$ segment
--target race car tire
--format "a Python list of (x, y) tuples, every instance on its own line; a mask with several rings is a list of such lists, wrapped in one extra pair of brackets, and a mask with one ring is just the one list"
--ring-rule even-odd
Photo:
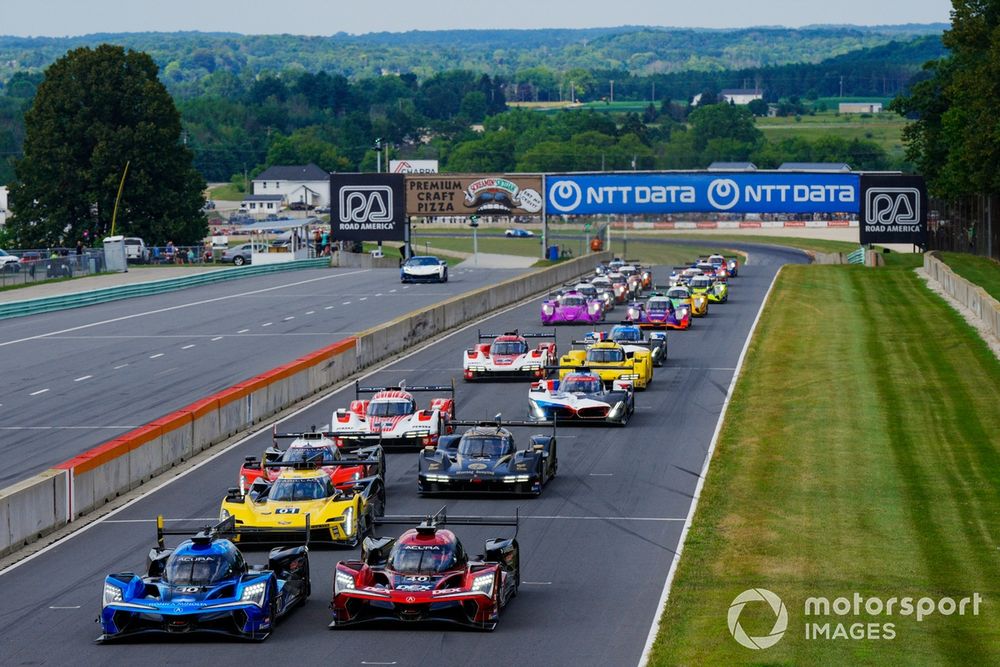
[(298, 603), (299, 607), (305, 605), (307, 599), (311, 594), (311, 581), (309, 563), (307, 558), (305, 568), (305, 579), (306, 585), (304, 594)]

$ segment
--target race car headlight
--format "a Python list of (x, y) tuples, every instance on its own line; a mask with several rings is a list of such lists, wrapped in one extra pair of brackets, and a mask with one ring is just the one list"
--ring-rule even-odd
[(529, 408), (531, 412), (533, 417), (541, 419), (545, 419), (547, 415), (543, 407), (536, 402), (529, 399)]
[(335, 577), (335, 594), (336, 594), (342, 591), (353, 590), (356, 588), (354, 577), (345, 572), (337, 571)]
[(552, 305), (548, 304), (543, 304), (542, 309), (543, 313), (550, 315), (554, 313), (554, 309)]
[(735, 270), (736, 265), (735, 261), (730, 261), (729, 264), (729, 269), (731, 272), (734, 268)]
[(352, 475), (351, 480), (354, 481), (355, 481), (361, 478), (360, 472), (356, 472)]
[(630, 319), (634, 319), (639, 317), (639, 311), (636, 309), (629, 308), (627, 312), (628, 312), (628, 316)]
[(593, 313), (599, 312), (603, 308), (599, 302), (591, 302), (588, 307), (589, 311)]
[(262, 607), (264, 603), (264, 599), (266, 594), (267, 584), (264, 582), (258, 582), (245, 587), (244, 586), (240, 601), (246, 602), (250, 602), (258, 606)]
[(113, 603), (123, 601), (123, 590), (119, 587), (105, 582), (103, 594), (103, 607)]
[(688, 315), (688, 310), (685, 308), (681, 308), (683, 309), (679, 309), (677, 315), (679, 319), (682, 319)]
[(530, 475), (524, 474), (519, 475), (507, 475), (503, 477), (504, 483), (511, 483), (526, 482), (530, 481)]
[(495, 576), (492, 572), (491, 574), (477, 576), (473, 581), (471, 588), (472, 592), (480, 592), (485, 593), (488, 595), (492, 594)]
[(624, 411), (625, 405), (623, 401), (619, 401), (615, 406), (609, 413), (609, 418), (616, 419), (621, 417)]
[(224, 507), (220, 512), (220, 522), (224, 521), (230, 517), (231, 513), (227, 510)]
[(343, 513), (341, 517), (343, 523), (344, 535), (353, 535), (354, 531), (354, 507), (348, 507)]

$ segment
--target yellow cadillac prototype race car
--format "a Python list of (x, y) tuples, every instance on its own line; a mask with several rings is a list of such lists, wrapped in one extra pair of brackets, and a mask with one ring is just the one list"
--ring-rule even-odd
[(273, 482), (258, 477), (244, 495), (239, 488), (230, 488), (222, 504), (220, 516), (223, 521), (231, 516), (235, 522), (235, 541), (251, 541), (265, 538), (273, 541), (273, 535), (285, 529), (291, 534), (309, 530), (310, 539), (316, 542), (355, 546), (371, 533), (376, 517), (383, 515), (385, 503), (385, 489), (380, 477), (370, 477), (356, 480), (354, 485), (345, 490), (334, 485), (329, 473), (321, 468), (296, 469), (290, 468), (282, 471)]
[(645, 348), (627, 352), (620, 344), (610, 341), (574, 341), (573, 345), (585, 346), (584, 349), (572, 349), (559, 360), (559, 377), (561, 381), (569, 373), (585, 369), (597, 372), (604, 384), (611, 385), (617, 380), (630, 381), (637, 390), (644, 390), (653, 379), (653, 366), (651, 352)]
[(649, 296), (665, 296), (671, 300), (675, 309), (685, 307), (689, 309), (693, 317), (703, 317), (707, 315), (709, 299), (706, 294), (701, 293), (693, 294), (689, 288), (683, 285), (678, 284), (668, 288), (664, 288), (657, 286), (657, 291), (652, 292)]

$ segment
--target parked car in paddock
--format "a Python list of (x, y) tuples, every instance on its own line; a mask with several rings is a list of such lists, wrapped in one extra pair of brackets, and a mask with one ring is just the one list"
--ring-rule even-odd
[[(545, 368), (554, 364), (557, 360), (556, 337), (555, 331), (547, 332), (527, 332), (521, 333), (516, 329), (502, 334), (478, 331), (476, 346), (463, 352), (463, 375), (465, 380), (497, 379), (502, 378), (543, 378), (546, 374)], [(543, 341), (533, 348), (528, 344), (529, 339), (537, 339)]]
[(20, 260), (17, 256), (12, 255), (1, 249), (0, 250), (0, 271), (7, 272), (18, 272), (20, 269)]
[[(404, 379), (397, 387), (381, 386), (362, 386), (356, 381), (355, 386), (356, 397), (347, 409), (338, 409), (331, 416), (330, 432), (337, 447), (352, 449), (377, 444), (387, 448), (399, 448), (415, 450), (428, 445), (435, 445), (440, 436), (453, 432), (451, 422), (455, 414), (455, 385), (438, 385), (407, 386)], [(426, 409), (418, 409), (415, 397), (415, 393), (436, 393), (449, 395), (432, 398)], [(369, 399), (363, 399), (362, 394), (373, 394)]]
[[(397, 537), (368, 538), (364, 542), (360, 560), (339, 561), (334, 571), (333, 618), (329, 628), (341, 628), (364, 622), (379, 621), (414, 623), (449, 623), (484, 631), (496, 630), (501, 612), (517, 594), (520, 581), (519, 546), (516, 538), (518, 522), (516, 516), (508, 520), (489, 517), (447, 517), (443, 507), (437, 514), (427, 517), (385, 517), (378, 524), (418, 525)], [(481, 555), (470, 558), (457, 536), (445, 526), (455, 525), (514, 526), (514, 536), (508, 538), (498, 537), (487, 540)]]
[(404, 262), (400, 269), (401, 283), (426, 282), (448, 282), (448, 267), (446, 262), (434, 256), (414, 256)]
[(251, 567), (232, 540), (235, 530), (235, 519), (230, 517), (171, 548), (164, 546), (167, 535), (189, 535), (190, 531), (166, 530), (161, 515), (157, 520), (157, 546), (150, 551), (145, 575), (129, 572), (114, 573), (105, 577), (100, 621), (102, 634), (97, 641), (105, 642), (145, 635), (172, 635), (215, 634), (262, 642), (271, 634), (276, 621), (307, 600), (311, 590), (307, 535), (303, 532), (298, 546), (272, 548), (265, 566)]
[(633, 385), (630, 380), (613, 380), (610, 387), (605, 386), (594, 366), (568, 373), (560, 380), (552, 379), (541, 380), (531, 386), (528, 397), (529, 409), (529, 418), (536, 420), (549, 420), (626, 425), (634, 413), (635, 405)]
[[(383, 449), (378, 445), (355, 450), (350, 457), (345, 456), (334, 442), (332, 433), (319, 431), (292, 433), (278, 433), (275, 425), (272, 431), (272, 446), (265, 450), (261, 458), (251, 456), (246, 458), (240, 470), (238, 483), (242, 495), (260, 478), (272, 483), (277, 480), (281, 472), (289, 467), (318, 467), (328, 474), (335, 487), (347, 491), (359, 478), (380, 477), (384, 486), (385, 457)], [(291, 443), (284, 450), (279, 447), (279, 440), (292, 439)]]
[[(503, 421), (499, 414), (491, 421), (458, 421), (454, 425), (470, 427), (463, 433), (442, 437), (436, 446), (425, 447), (418, 457), (418, 490), (421, 495), (436, 494), (477, 494), (488, 493), (540, 495), (545, 485), (556, 475), (558, 464), (554, 422), (535, 422)], [(549, 435), (531, 435), (527, 449), (518, 449), (511, 427), (551, 425), (554, 431)]]
[(148, 264), (151, 256), (151, 251), (146, 245), (143, 239), (138, 237), (125, 237), (123, 242), (127, 263)]
[(597, 299), (589, 299), (583, 294), (574, 290), (570, 290), (565, 292), (552, 294), (541, 304), (541, 320), (543, 325), (564, 324), (590, 324), (603, 321), (605, 314), (605, 308), (603, 300)]
[(245, 243), (240, 245), (234, 246), (224, 251), (219, 260), (221, 263), (231, 263), (238, 267), (247, 264), (252, 264), (252, 252), (266, 252), (267, 248), (264, 244), (256, 243)]

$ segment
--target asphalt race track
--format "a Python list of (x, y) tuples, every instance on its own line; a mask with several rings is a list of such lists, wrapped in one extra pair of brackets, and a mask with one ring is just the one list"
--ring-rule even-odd
[(476, 269), (452, 271), (447, 284), (400, 284), (398, 270), (319, 269), (260, 276), (158, 295), (0, 321), (0, 461), (0, 487), (57, 464), (107, 440), (201, 398), (348, 336), (417, 308), (515, 276), (521, 271)]
[[(668, 365), (655, 370), (652, 387), (637, 394), (637, 412), (628, 427), (559, 428), (559, 474), (538, 499), (420, 499), (415, 491), (416, 454), (388, 455), (388, 513), (429, 513), (446, 504), (451, 515), (512, 515), (519, 506), (523, 587), (491, 634), (436, 627), (374, 627), (328, 631), (332, 568), (337, 560), (353, 556), (347, 550), (312, 550), (313, 597), (282, 624), (262, 647), (220, 641), (149, 641), (107, 646), (94, 646), (103, 576), (111, 571), (141, 570), (155, 536), (152, 520), (159, 512), (172, 519), (216, 518), (224, 489), (235, 484), (240, 461), (249, 454), (259, 455), (270, 441), (267, 433), (259, 434), (0, 576), (0, 651), (4, 664), (245, 664), (248, 660), (271, 661), (278, 655), (302, 664), (485, 665), (634, 665), (639, 658), (733, 372), (751, 324), (779, 265), (807, 261), (798, 251), (753, 248), (750, 262), (733, 282), (729, 304), (710, 306), (710, 314), (685, 332), (670, 332)], [(460, 352), (474, 340), (476, 324), (375, 373), (366, 383), (438, 383), (460, 376)], [(488, 418), (501, 411), (510, 418), (525, 418), (527, 383), (460, 385), (457, 408), (459, 419)], [(281, 429), (294, 430), (328, 422), (332, 409), (346, 405), (354, 393), (350, 386), (287, 420)], [(538, 329), (537, 300), (481, 322), (488, 329)], [(456, 529), (471, 553), (479, 553), (488, 528)], [(559, 330), (560, 351), (585, 328), (567, 326)], [(264, 562), (266, 555), (255, 551), (250, 562)], [(719, 625), (724, 628), (726, 610), (720, 610)]]

